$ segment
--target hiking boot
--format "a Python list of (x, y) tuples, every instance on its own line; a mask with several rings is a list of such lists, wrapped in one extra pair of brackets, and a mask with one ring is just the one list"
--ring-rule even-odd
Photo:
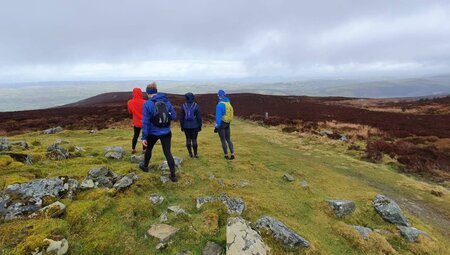
[(189, 156), (190, 158), (194, 158), (194, 155), (191, 153), (189, 153)]
[(147, 172), (149, 172), (149, 168), (145, 166), (143, 162), (142, 161), (139, 165), (139, 167), (142, 171)]
[(230, 160), (234, 160), (235, 158), (235, 156), (233, 155), (231, 155)]
[(135, 148), (134, 150), (133, 148), (131, 154), (135, 154), (136, 152)]
[(177, 176), (175, 175), (170, 175), (170, 177), (169, 177), (172, 182), (178, 182)]
[(226, 155), (223, 157), (227, 160), (229, 160), (231, 158), (227, 155)]

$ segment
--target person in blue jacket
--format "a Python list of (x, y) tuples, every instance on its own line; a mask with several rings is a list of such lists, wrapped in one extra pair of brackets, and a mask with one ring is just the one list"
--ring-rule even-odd
[(198, 134), (202, 128), (202, 120), (199, 105), (195, 102), (195, 98), (193, 93), (185, 93), (186, 102), (182, 105), (181, 109), (181, 113), (180, 120), (181, 131), (185, 133), (186, 139), (186, 145), (190, 158), (198, 158), (198, 145), (197, 140)]
[(142, 132), (142, 144), (147, 147), (145, 154), (145, 161), (139, 165), (140, 169), (148, 173), (148, 167), (152, 154), (152, 150), (157, 141), (161, 141), (162, 148), (170, 169), (170, 178), (172, 182), (177, 182), (177, 178), (175, 172), (175, 163), (171, 151), (171, 142), (172, 134), (170, 126), (171, 121), (176, 120), (176, 113), (172, 105), (165, 94), (159, 93), (158, 92), (156, 83), (152, 83), (147, 86), (146, 90), (149, 100), (146, 101), (143, 107)]
[[(231, 160), (235, 159), (234, 151), (234, 147), (231, 139), (230, 124), (233, 116), (231, 104), (229, 99), (226, 95), (225, 91), (219, 89), (218, 93), (219, 101), (216, 107), (216, 123), (215, 127), (214, 132), (219, 134), (224, 154), (224, 159)], [(227, 112), (227, 104), (229, 106), (228, 110), (232, 112), (230, 116), (230, 112)], [(229, 148), (231, 155), (228, 155), (228, 148)]]

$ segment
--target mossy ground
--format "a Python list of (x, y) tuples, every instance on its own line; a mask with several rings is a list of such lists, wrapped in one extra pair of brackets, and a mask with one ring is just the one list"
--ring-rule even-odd
[[(208, 239), (225, 245), (227, 212), (221, 203), (207, 204), (199, 210), (195, 208), (195, 198), (199, 196), (218, 195), (223, 192), (243, 198), (247, 207), (242, 217), (253, 222), (265, 214), (277, 218), (309, 240), (312, 244), (311, 248), (297, 252), (301, 254), (381, 254), (395, 251), (400, 254), (444, 254), (449, 250), (450, 238), (448, 230), (416, 215), (406, 214), (414, 226), (428, 233), (432, 240), (422, 239), (419, 243), (411, 244), (401, 238), (395, 226), (384, 222), (372, 208), (371, 201), (377, 193), (384, 193), (397, 199), (404, 198), (430, 206), (445, 217), (450, 215), (449, 192), (445, 189), (443, 197), (435, 197), (429, 193), (435, 186), (418, 181), (398, 173), (387, 164), (374, 164), (360, 160), (346, 150), (347, 146), (343, 143), (315, 137), (300, 137), (294, 134), (285, 134), (276, 128), (265, 128), (249, 122), (238, 120), (232, 126), (232, 135), (236, 150), (237, 160), (227, 161), (223, 159), (219, 140), (211, 127), (206, 127), (199, 135), (200, 160), (188, 159), (183, 135), (177, 127), (173, 128), (172, 150), (174, 155), (182, 157), (185, 161), (179, 174), (179, 182), (162, 184), (159, 180), (160, 172), (143, 173), (129, 161), (132, 129), (125, 126), (100, 131), (96, 134), (90, 134), (86, 131), (67, 131), (54, 135), (31, 133), (8, 138), (12, 140), (26, 140), (31, 144), (35, 162), (30, 166), (14, 163), (7, 157), (0, 157), (0, 187), (33, 179), (66, 175), (82, 180), (90, 168), (106, 165), (119, 175), (136, 170), (141, 178), (127, 190), (116, 194), (108, 189), (81, 191), (73, 201), (65, 199), (61, 202), (67, 205), (66, 214), (60, 219), (17, 220), (0, 224), (0, 253), (5, 254), (30, 254), (47, 236), (62, 235), (68, 239), (70, 246), (70, 254), (173, 254), (188, 249), (194, 254), (200, 254)], [(168, 223), (181, 229), (167, 249), (161, 252), (155, 249), (157, 241), (145, 235), (152, 224), (159, 222), (159, 215), (170, 205), (178, 205), (187, 210), (190, 216), (170, 217)], [(45, 149), (57, 139), (63, 139), (70, 143), (62, 145), (67, 148), (76, 145), (86, 149), (82, 156), (63, 161), (50, 161), (45, 158)], [(358, 205), (355, 213), (343, 219), (336, 219), (330, 212), (324, 199), (351, 199)], [(393, 232), (386, 237), (374, 235), (368, 244), (343, 223), (360, 225)], [(113, 145), (125, 147), (128, 153), (124, 160), (108, 160), (104, 158), (104, 147)], [(274, 254), (288, 254), (279, 244), (268, 236), (263, 236)], [(162, 205), (153, 206), (147, 198), (153, 193), (162, 194), (166, 199)], [(154, 168), (164, 160), (161, 148), (157, 145), (154, 150), (152, 162)], [(297, 180), (289, 184), (282, 179), (284, 172), (293, 175)], [(310, 184), (306, 190), (299, 184), (304, 179)], [(242, 182), (249, 182), (246, 187)]]

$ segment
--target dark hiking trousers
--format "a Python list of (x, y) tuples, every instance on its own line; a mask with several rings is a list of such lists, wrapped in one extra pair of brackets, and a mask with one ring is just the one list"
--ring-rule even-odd
[[(139, 127), (134, 126), (134, 135), (132, 141), (132, 149), (135, 150), (137, 143), (141, 130), (141, 128)], [(143, 146), (143, 150), (145, 151), (145, 146)]]
[(233, 153), (234, 155), (234, 149), (233, 144), (231, 140), (230, 124), (225, 122), (222, 122), (221, 126), (218, 128), (218, 132), (222, 145), (223, 150), (225, 155), (228, 155), (228, 147), (232, 155)]
[[(194, 129), (184, 129), (184, 131), (186, 138), (186, 146), (190, 155), (197, 155), (198, 146), (197, 139), (199, 131), (198, 127)], [(192, 147), (194, 151), (194, 154), (192, 154)]]
[(145, 152), (145, 158), (144, 167), (148, 167), (150, 161), (152, 156), (152, 151), (154, 146), (158, 140), (160, 140), (164, 154), (169, 166), (170, 170), (172, 176), (175, 176), (175, 164), (171, 151), (171, 142), (172, 134), (171, 132), (167, 134), (160, 136), (149, 135), (147, 139), (148, 146)]

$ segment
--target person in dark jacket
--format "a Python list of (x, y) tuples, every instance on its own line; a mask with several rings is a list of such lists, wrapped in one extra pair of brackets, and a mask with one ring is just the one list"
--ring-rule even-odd
[(152, 83), (147, 86), (146, 91), (149, 98), (143, 107), (143, 117), (142, 140), (143, 145), (147, 147), (145, 154), (145, 161), (139, 165), (140, 169), (148, 173), (148, 167), (152, 154), (153, 147), (159, 139), (160, 140), (164, 154), (168, 163), (170, 170), (170, 178), (172, 182), (177, 182), (177, 178), (175, 172), (175, 163), (171, 151), (171, 142), (172, 134), (170, 126), (170, 122), (176, 119), (176, 113), (172, 105), (165, 94), (159, 93), (158, 92), (156, 83)]
[[(143, 98), (142, 92), (140, 88), (134, 88), (133, 91), (133, 98), (128, 101), (127, 104), (128, 111), (132, 116), (133, 120), (134, 134), (132, 141), (132, 154), (136, 153), (136, 145), (141, 131), (142, 125), (142, 119), (143, 115), (142, 111), (145, 101)], [(143, 146), (143, 151), (145, 151), (145, 146)]]
[[(230, 125), (234, 115), (234, 111), (232, 107), (229, 99), (226, 95), (225, 91), (219, 89), (218, 93), (219, 101), (216, 107), (216, 123), (215, 127), (214, 132), (219, 134), (224, 154), (224, 158), (228, 160), (235, 160), (234, 150), (234, 146), (231, 140), (231, 136)], [(230, 152), (231, 155), (228, 154), (228, 147)]]
[(195, 102), (195, 98), (192, 92), (185, 94), (186, 102), (182, 105), (181, 109), (180, 124), (182, 132), (184, 132), (186, 137), (186, 145), (190, 158), (198, 158), (198, 145), (197, 140), (198, 134), (202, 128), (202, 120), (199, 105)]

